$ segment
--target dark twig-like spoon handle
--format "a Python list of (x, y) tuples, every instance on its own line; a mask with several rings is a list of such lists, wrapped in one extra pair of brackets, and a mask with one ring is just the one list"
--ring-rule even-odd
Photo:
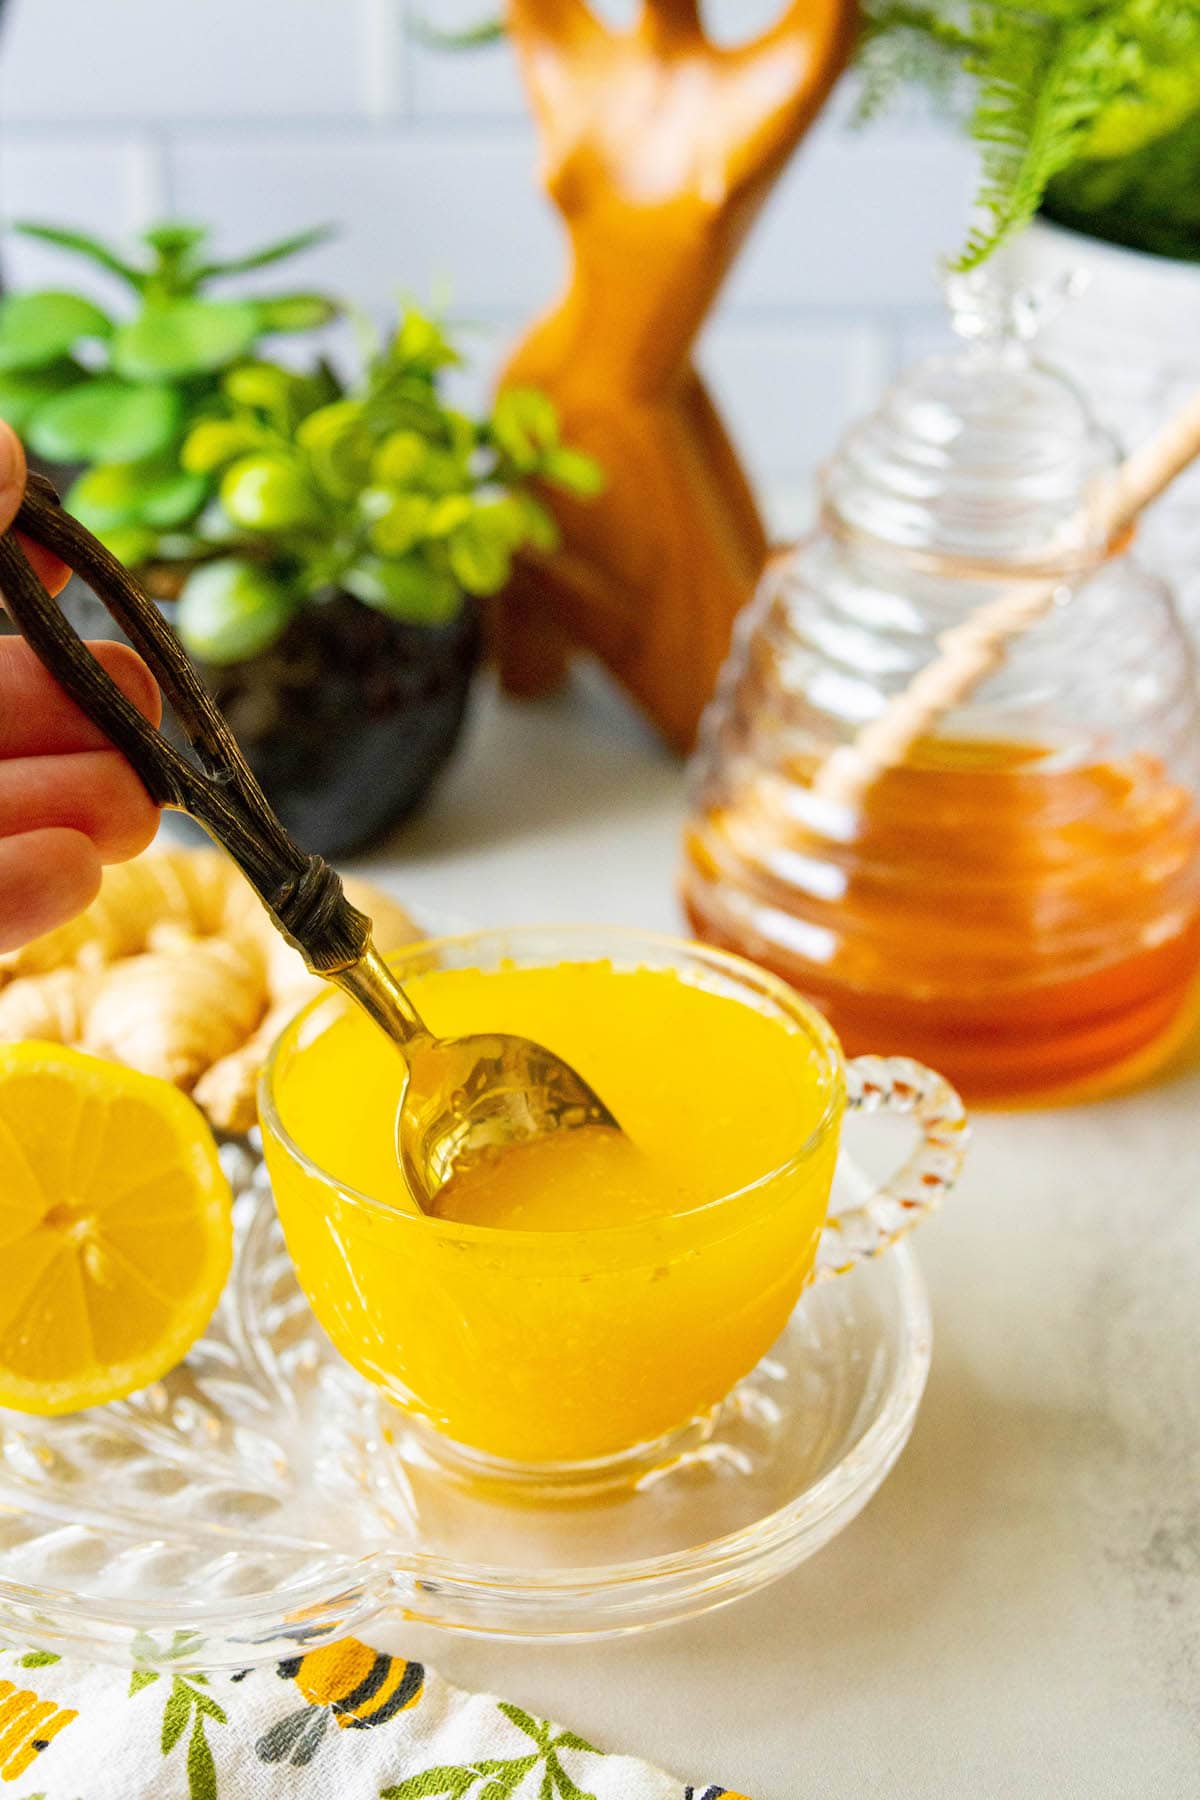
[(93, 656), (39, 580), (13, 531), (0, 536), (0, 591), (13, 622), (60, 685), (130, 762), (154, 801), (196, 818), (237, 863), (284, 933), (315, 972), (329, 976), (358, 964), (370, 942), (370, 921), (346, 899), (339, 876), (321, 857), (303, 852), (275, 816), (225, 720), (157, 607), (144, 595), (131, 575), (92, 534), (62, 510), (52, 484), (32, 474), (15, 526), (29, 538), (55, 553), (84, 579), (151, 668), (195, 755), (194, 762), (165, 739), (135, 708)]
[(94, 537), (61, 510), (51, 485), (33, 477), (15, 525), (78, 570), (148, 663), (196, 755), (193, 763), (144, 719), (97, 662), (40, 583), (14, 533), (0, 536), (0, 591), (15, 622), (47, 669), (133, 765), (154, 801), (195, 816), (238, 863), (281, 929), (313, 970), (341, 986), (401, 1050), (405, 1063), (397, 1122), (397, 1150), (417, 1207), (429, 1210), (434, 1196), (466, 1158), (571, 1127), (619, 1128), (611, 1112), (572, 1067), (538, 1043), (510, 1034), (487, 1033), (444, 1040), (432, 1035), (398, 979), (371, 945), (370, 921), (347, 902), (340, 880), (327, 863), (300, 850), (270, 808), (223, 717), (197, 677), (180, 643), (125, 569)]

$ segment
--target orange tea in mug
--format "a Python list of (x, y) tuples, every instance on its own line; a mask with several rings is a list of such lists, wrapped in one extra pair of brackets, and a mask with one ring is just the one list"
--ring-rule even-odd
[[(575, 1131), (510, 1150), (452, 1180), (426, 1216), (408, 1193), (395, 1151), (395, 1118), (404, 1070), (398, 1051), (336, 995), (319, 1000), (283, 1033), (264, 1076), (261, 1109), (266, 1157), (285, 1234), (303, 1290), (332, 1340), (353, 1365), (432, 1431), (432, 1442), (492, 1473), (630, 1470), (669, 1452), (673, 1436), (716, 1406), (770, 1348), (815, 1270), (847, 1099), (847, 1071), (829, 1025), (782, 982), (734, 956), (645, 934), (584, 928), (481, 933), (424, 947), (394, 964), (437, 1034), (505, 1030), (543, 1041), (572, 1063), (612, 1108), (624, 1131)], [(920, 1065), (866, 1059), (848, 1071), (853, 1102), (918, 1112), (925, 1138), (911, 1165), (862, 1212), (844, 1260), (873, 1249), (917, 1218), (957, 1169), (963, 1120), (956, 1095)]]

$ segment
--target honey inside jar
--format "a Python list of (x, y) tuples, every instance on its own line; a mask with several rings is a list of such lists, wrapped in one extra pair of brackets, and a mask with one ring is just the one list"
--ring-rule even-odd
[(916, 744), (904, 765), (884, 772), (866, 793), (853, 828), (838, 836), (809, 798), (812, 763), (754, 773), (693, 821), (686, 836), (683, 899), (692, 925), (704, 939), (755, 958), (817, 1001), (852, 1054), (866, 1048), (911, 1054), (943, 1070), (969, 1099), (1004, 1101), (1101, 1086), (1167, 1052), (1189, 1014), (1188, 1002), (1200, 965), (1200, 823), (1192, 793), (1169, 778), (1158, 758), (1138, 752), (1117, 760), (1080, 761), (1048, 747), (980, 738), (935, 738)]
[(455, 1442), (519, 1463), (580, 1462), (655, 1440), (717, 1403), (761, 1358), (784, 1326), (811, 1270), (828, 1203), (843, 1097), (840, 1063), (826, 1036), (783, 991), (777, 1003), (713, 979), (705, 985), (669, 969), (596, 963), (437, 969), (407, 979), (413, 1002), (439, 1036), (501, 1029), (543, 1041), (570, 1062), (614, 1110), (625, 1136), (586, 1129), (511, 1151), (443, 1189), (433, 1219), (417, 1213), (397, 1161), (394, 1124), (403, 1068), (397, 1053), (366, 1017), (324, 1003), (283, 1038), (271, 1077), (281, 1134), (265, 1117), (264, 1141), (278, 1208), (301, 1285), (335, 1344), (354, 1365)]

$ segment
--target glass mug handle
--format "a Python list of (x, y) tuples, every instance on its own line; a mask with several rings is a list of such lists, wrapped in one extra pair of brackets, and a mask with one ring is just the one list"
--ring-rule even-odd
[(916, 1149), (895, 1175), (873, 1191), (828, 1217), (820, 1244), (812, 1279), (819, 1280), (840, 1274), (883, 1251), (936, 1210), (960, 1173), (967, 1145), (968, 1125), (963, 1102), (953, 1087), (941, 1076), (911, 1058), (865, 1056), (846, 1063), (847, 1112), (911, 1117), (922, 1134)]

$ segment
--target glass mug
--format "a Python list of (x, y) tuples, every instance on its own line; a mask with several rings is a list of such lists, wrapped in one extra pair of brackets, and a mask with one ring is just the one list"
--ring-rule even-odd
[[(773, 1345), (807, 1283), (878, 1253), (931, 1210), (957, 1175), (966, 1144), (962, 1101), (942, 1078), (908, 1059), (859, 1058), (848, 1065), (826, 1020), (781, 980), (726, 952), (640, 932), (589, 927), (490, 931), (423, 944), (392, 959), (401, 977), (435, 966), (477, 969), (605, 961), (618, 968), (666, 970), (770, 1016), (803, 1039), (822, 1095), (820, 1118), (783, 1165), (693, 1210), (600, 1229), (541, 1231), (500, 1229), (433, 1218), (355, 1190), (312, 1159), (296, 1140), (290, 1093), (303, 1060), (346, 1006), (339, 994), (319, 998), (283, 1031), (263, 1073), (260, 1108), (265, 1154), (281, 1223), (301, 1287), (336, 1348), (414, 1422), (425, 1447), (442, 1465), (476, 1477), (581, 1491), (627, 1480), (673, 1456)], [(831, 1221), (827, 1210), (845, 1108), (912, 1115), (921, 1142), (897, 1176)]]

